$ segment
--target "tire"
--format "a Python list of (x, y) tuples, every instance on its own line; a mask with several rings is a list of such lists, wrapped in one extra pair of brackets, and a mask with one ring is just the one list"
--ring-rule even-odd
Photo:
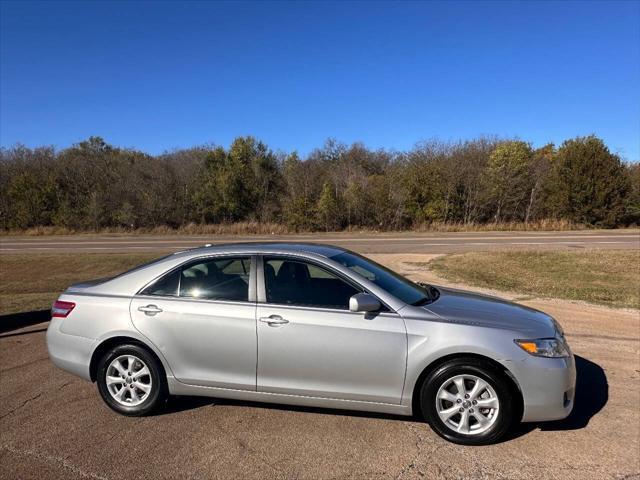
[[(433, 430), (441, 437), (454, 443), (465, 445), (485, 445), (498, 442), (510, 429), (516, 420), (517, 406), (511, 383), (505, 374), (489, 363), (475, 358), (460, 358), (451, 360), (441, 365), (428, 375), (422, 385), (420, 396), (421, 411)], [(462, 386), (462, 391), (458, 391), (458, 385)]]
[(100, 395), (106, 404), (113, 410), (123, 415), (130, 416), (143, 416), (149, 414), (161, 405), (167, 397), (167, 386), (164, 371), (158, 360), (143, 347), (133, 344), (125, 344), (113, 348), (106, 352), (100, 360), (97, 369), (97, 384)]

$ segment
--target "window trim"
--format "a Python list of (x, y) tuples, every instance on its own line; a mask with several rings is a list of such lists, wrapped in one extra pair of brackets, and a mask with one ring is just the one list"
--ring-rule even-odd
[(287, 259), (301, 263), (308, 263), (327, 271), (350, 285), (360, 292), (370, 294), (379, 301), (382, 307), (378, 314), (398, 314), (388, 304), (355, 280), (338, 271), (331, 266), (312, 258), (302, 255), (275, 253), (267, 253), (257, 255), (257, 267), (256, 271), (257, 281), (257, 303), (260, 305), (268, 305), (283, 308), (300, 308), (325, 311), (358, 314), (362, 312), (351, 312), (349, 308), (336, 308), (308, 305), (272, 303), (267, 301), (266, 290), (266, 284), (264, 272), (264, 266), (265, 258), (278, 258)]
[[(136, 292), (134, 296), (157, 298), (175, 299), (187, 301), (199, 301), (232, 303), (253, 304), (257, 303), (256, 287), (257, 277), (257, 255), (250, 253), (216, 253), (190, 258), (168, 270), (164, 272), (146, 284)], [(210, 299), (181, 296), (179, 296), (181, 279), (181, 275), (178, 276), (178, 283), (176, 295), (159, 295), (143, 294), (142, 292), (163, 278), (179, 270), (186, 268), (192, 264), (196, 264), (209, 259), (223, 259), (226, 258), (249, 258), (250, 264), (248, 291), (248, 300), (244, 301), (238, 300)]]
[[(346, 314), (354, 316), (361, 316), (365, 315), (365, 312), (354, 312), (348, 309), (342, 309), (326, 307), (291, 304), (271, 303), (266, 302), (262, 303), (258, 302), (257, 305), (263, 308), (268, 308), (292, 310), (302, 310), (314, 312), (333, 313)], [(385, 316), (396, 318), (401, 318), (400, 314), (390, 309), (388, 310), (382, 310), (375, 312), (367, 312), (366, 315)], [(386, 307), (384, 303), (382, 307)]]
[(141, 295), (136, 295), (136, 298), (141, 299), (159, 299), (167, 301), (187, 302), (196, 303), (200, 303), (223, 304), (227, 305), (250, 306), (256, 307), (256, 302), (250, 301), (230, 300), (214, 299), (210, 299), (191, 297), (168, 296), (152, 295)]

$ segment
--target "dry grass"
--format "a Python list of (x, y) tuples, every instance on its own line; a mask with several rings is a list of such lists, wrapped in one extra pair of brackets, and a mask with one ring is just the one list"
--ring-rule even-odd
[(546, 219), (527, 223), (519, 222), (464, 223), (458, 222), (449, 223), (441, 222), (433, 222), (415, 227), (414, 231), (437, 232), (469, 232), (508, 231), (559, 231), (582, 230), (593, 228), (585, 225), (578, 224), (564, 220)]
[(53, 255), (0, 255), (0, 315), (46, 309), (50, 308), (52, 303), (69, 285), (80, 281), (111, 276), (157, 257), (158, 253), (152, 254), (75, 254)]
[[(249, 221), (245, 222), (214, 224), (197, 224), (193, 223), (177, 228), (163, 226), (147, 229), (110, 228), (94, 230), (76, 230), (63, 227), (36, 227), (24, 230), (0, 230), (0, 236), (17, 235), (34, 236), (57, 235), (96, 234), (146, 234), (169, 235), (261, 235), (302, 233), (284, 224), (274, 223), (265, 223)], [(412, 232), (458, 232), (503, 231), (564, 231), (589, 229), (589, 226), (572, 223), (564, 220), (541, 220), (533, 222), (465, 223), (456, 223), (434, 222), (418, 225), (411, 229)], [(350, 232), (376, 232), (379, 230), (357, 227), (352, 227)], [(311, 231), (305, 231), (304, 233), (314, 233)]]
[(34, 236), (57, 235), (98, 234), (141, 234), (164, 235), (246, 235), (285, 234), (296, 233), (285, 225), (274, 223), (246, 222), (210, 224), (198, 224), (192, 223), (179, 228), (173, 228), (166, 226), (144, 229), (135, 229), (120, 227), (113, 228), (77, 230), (64, 227), (38, 227), (22, 230), (8, 230), (0, 231), (0, 235), (15, 235)]
[(533, 251), (472, 253), (446, 256), (434, 260), (428, 265), (438, 274), (450, 280), (476, 286), (545, 297), (584, 301), (616, 307), (640, 308), (640, 252), (624, 250), (597, 250), (578, 252), (553, 252)]
[[(436, 259), (428, 265), (437, 273), (451, 280), (478, 286), (539, 296), (580, 300), (613, 306), (640, 308), (640, 252), (619, 250), (611, 251), (598, 250), (590, 252), (509, 252), (475, 253), (447, 256)], [(45, 309), (50, 308), (52, 302), (69, 285), (80, 281), (113, 275), (162, 255), (158, 253), (135, 254), (78, 254), (0, 255), (0, 315)]]

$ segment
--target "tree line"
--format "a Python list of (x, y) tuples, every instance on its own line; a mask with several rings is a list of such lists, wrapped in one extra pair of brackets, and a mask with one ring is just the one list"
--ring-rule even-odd
[(281, 224), (294, 231), (337, 230), (356, 227), (379, 229), (405, 229), (436, 223), (468, 224), (510, 222), (530, 222), (551, 218), (579, 224), (607, 227), (640, 224), (640, 165), (625, 163), (594, 135), (566, 140), (558, 147), (552, 144), (537, 148), (524, 141), (483, 138), (458, 142), (427, 141), (419, 144), (409, 151), (372, 150), (357, 142), (349, 146), (331, 139), (302, 159), (297, 153), (275, 152), (254, 137), (237, 137), (228, 149), (218, 146), (199, 146), (152, 156), (138, 150), (116, 147), (95, 136), (63, 150), (47, 147), (29, 148), (20, 145), (0, 149), (0, 229), (9, 230), (53, 226), (77, 230), (97, 230), (107, 228), (151, 228), (162, 226), (176, 228), (190, 224), (214, 224), (250, 221)]

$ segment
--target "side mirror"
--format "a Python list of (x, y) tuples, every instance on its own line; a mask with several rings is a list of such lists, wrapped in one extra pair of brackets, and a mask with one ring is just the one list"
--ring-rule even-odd
[(379, 301), (373, 296), (369, 294), (365, 293), (358, 293), (349, 298), (349, 310), (353, 312), (373, 312), (381, 310), (381, 305)]

